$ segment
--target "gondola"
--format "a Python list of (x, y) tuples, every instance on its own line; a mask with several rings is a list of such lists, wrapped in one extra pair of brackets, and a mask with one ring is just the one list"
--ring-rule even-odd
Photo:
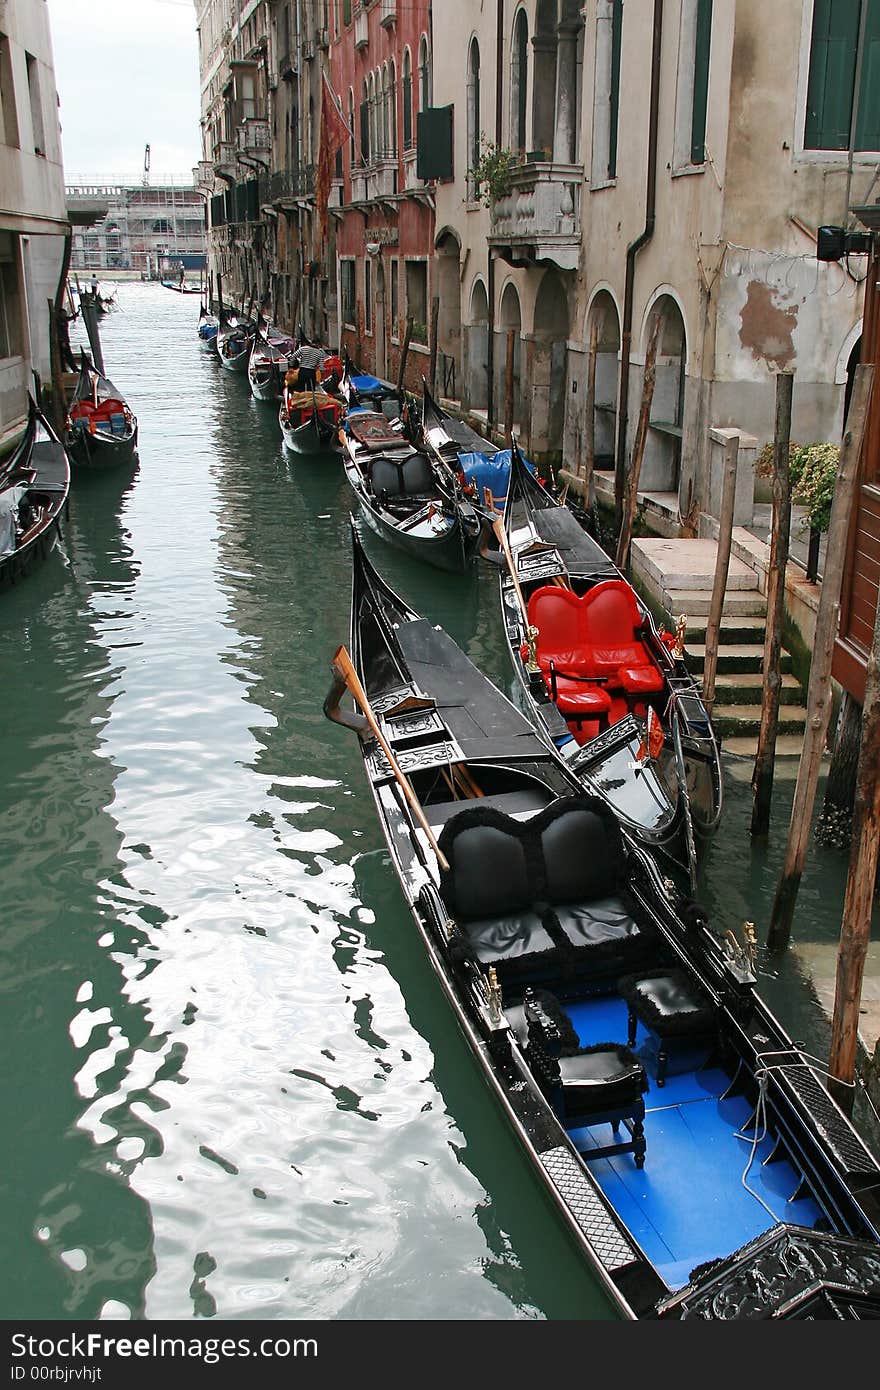
[(118, 388), (99, 371), (81, 349), (79, 375), (68, 412), (64, 442), (72, 461), (83, 468), (103, 468), (131, 463), (137, 445), (138, 422)]
[(371, 529), (391, 544), (440, 569), (465, 572), (477, 552), (482, 530), (482, 516), (463, 492), (457, 475), (426, 453), (413, 447), (404, 435), (402, 421), (391, 422), (384, 414), (363, 407), (349, 410), (340, 429), (345, 473)]
[(219, 327), (219, 320), (216, 315), (209, 312), (204, 302), (201, 307), (197, 330), (199, 337), (206, 346), (213, 346)]
[[(512, 449), (501, 449), (478, 434), (465, 422), (452, 417), (440, 407), (431, 394), (423, 377), (423, 392), (420, 423), (426, 447), (433, 451), (442, 461), (461, 472), (465, 486), (479, 501), (487, 500), (495, 509), (502, 509), (506, 501), (512, 458)], [(534, 466), (524, 459), (527, 467), (534, 473)]]
[(61, 534), (61, 524), (66, 515), (70, 482), (70, 466), (64, 446), (34, 401), (30, 398), (28, 421), (24, 434), (13, 452), (0, 466), (0, 589), (12, 585), (29, 573), (48, 555)]
[(631, 832), (669, 857), (671, 868), (682, 867), (695, 887), (699, 842), (718, 828), (723, 798), (720, 750), (709, 716), (684, 661), (683, 634), (660, 633), (652, 615), (622, 574), (574, 518), (526, 468), (515, 448), (501, 536), (507, 538), (511, 562), (500, 570), (501, 605), (512, 664), (535, 717), (579, 775), (600, 784)]
[(340, 446), (338, 436), (339, 422), (343, 412), (343, 405), (338, 399), (320, 390), (296, 391), (285, 387), (279, 410), (279, 422), (285, 447), (296, 454), (311, 455), (338, 453)]
[(202, 294), (203, 290), (201, 286), (195, 286), (177, 283), (163, 280), (161, 283), (164, 288), (183, 294)]
[(488, 1086), (580, 1255), (624, 1318), (646, 1320), (876, 1318), (880, 1313), (880, 1166), (827, 1090), (821, 1065), (794, 1044), (755, 990), (753, 940), (717, 935), (697, 905), (679, 896), (648, 853), (622, 829), (605, 802), (587, 795), (562, 758), (443, 632), (415, 613), (376, 574), (355, 536), (350, 646), (336, 651), (324, 713), (358, 731), (365, 770), (393, 866), (425, 952)]
[(214, 341), (221, 365), (229, 371), (237, 373), (246, 373), (251, 346), (256, 326), (251, 320), (239, 318), (235, 316), (221, 316), (220, 326)]
[(249, 382), (252, 393), (256, 399), (272, 402), (281, 400), (290, 356), (294, 350), (294, 342), (290, 336), (281, 334), (270, 328), (258, 330), (254, 336), (247, 368)]

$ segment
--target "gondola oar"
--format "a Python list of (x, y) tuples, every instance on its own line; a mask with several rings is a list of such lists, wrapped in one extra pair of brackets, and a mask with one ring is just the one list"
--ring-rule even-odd
[(491, 517), (492, 528), (501, 545), (519, 605), (528, 653), (525, 662), (526, 670), (530, 675), (537, 673), (541, 669), (537, 659), (537, 644), (540, 630), (529, 620), (526, 603), (519, 583), (514, 559), (510, 547), (502, 515), (495, 508), (490, 490), (487, 487), (484, 491), (484, 501)]
[(344, 644), (337, 649), (332, 662), (333, 669), (344, 682), (363, 713), (372, 732), (379, 743), (397, 781), (409, 802), (415, 816), (424, 831), (442, 869), (448, 871), (449, 865), (440, 848), (411, 785), (399, 766), (387, 741), (381, 731), (367, 696), (359, 679)]

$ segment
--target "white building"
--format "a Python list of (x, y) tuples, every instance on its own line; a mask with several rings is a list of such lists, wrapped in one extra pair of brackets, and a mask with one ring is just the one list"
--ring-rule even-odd
[(55, 299), (62, 262), (67, 223), (57, 96), (46, 0), (0, 0), (0, 451), (5, 451), (20, 431), (26, 418), (28, 390), (33, 390), (33, 370), (48, 381), (50, 371), (48, 299)]

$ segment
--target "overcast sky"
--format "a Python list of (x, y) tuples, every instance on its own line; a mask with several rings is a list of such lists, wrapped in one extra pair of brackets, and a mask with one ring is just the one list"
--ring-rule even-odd
[(142, 178), (145, 144), (151, 145), (151, 175), (157, 183), (163, 175), (188, 175), (201, 156), (199, 124), (199, 85), (195, 7), (192, 0), (48, 0), (57, 85), (59, 90), (65, 176), (120, 176)]

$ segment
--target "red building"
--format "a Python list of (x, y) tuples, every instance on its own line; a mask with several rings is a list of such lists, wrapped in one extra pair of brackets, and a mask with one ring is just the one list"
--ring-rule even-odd
[(407, 317), (413, 320), (405, 374), (406, 386), (417, 391), (430, 368), (434, 240), (434, 200), (431, 184), (418, 176), (417, 117), (431, 108), (431, 7), (427, 0), (333, 0), (330, 7), (329, 77), (351, 135), (337, 159), (336, 177), (330, 199), (330, 217), (335, 229), (337, 309), (341, 343), (358, 367), (395, 383), (397, 379)]

